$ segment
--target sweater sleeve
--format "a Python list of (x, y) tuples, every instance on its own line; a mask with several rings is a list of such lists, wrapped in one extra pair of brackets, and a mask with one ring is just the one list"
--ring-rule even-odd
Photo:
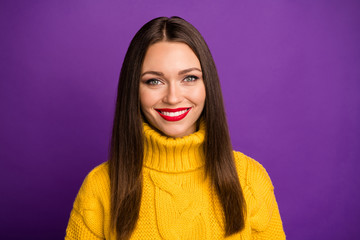
[(251, 228), (251, 235), (253, 240), (281, 240), (286, 239), (277, 203), (275, 198), (273, 185), (268, 174), (262, 165), (256, 161), (240, 153), (237, 158), (241, 158), (243, 161), (237, 161), (238, 163), (243, 165), (243, 174), (244, 180), (247, 186), (245, 191), (249, 191), (247, 202), (248, 216)]
[(104, 234), (104, 207), (102, 203), (101, 191), (103, 183), (101, 171), (98, 171), (104, 166), (100, 165), (89, 173), (85, 179), (78, 193), (73, 205), (73, 208), (70, 214), (70, 218), (67, 226), (65, 240), (92, 240), (105, 239)]

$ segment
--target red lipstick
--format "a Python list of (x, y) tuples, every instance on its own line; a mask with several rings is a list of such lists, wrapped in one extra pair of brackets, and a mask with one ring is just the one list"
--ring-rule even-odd
[(190, 108), (175, 108), (171, 109), (167, 108), (159, 108), (155, 109), (159, 114), (162, 118), (168, 121), (178, 121), (186, 117), (186, 116), (189, 112), (191, 110), (191, 106)]

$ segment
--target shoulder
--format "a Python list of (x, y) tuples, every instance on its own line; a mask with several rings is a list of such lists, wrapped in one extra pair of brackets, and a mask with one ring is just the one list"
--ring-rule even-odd
[(92, 169), (85, 178), (80, 190), (91, 190), (89, 189), (90, 187), (93, 191), (97, 188), (104, 188), (109, 182), (109, 177), (108, 162), (104, 162)]
[(108, 163), (104, 162), (96, 167), (88, 173), (83, 182), (74, 202), (68, 226), (68, 234), (72, 233), (81, 234), (89, 231), (97, 237), (102, 237), (104, 233), (103, 228), (104, 217), (107, 216), (110, 205), (110, 184), (108, 170)]
[(97, 208), (108, 200), (110, 191), (110, 183), (108, 171), (108, 163), (104, 162), (91, 170), (85, 178), (78, 193), (73, 207), (80, 212), (91, 209)]
[(238, 152), (234, 152), (235, 165), (237, 169), (240, 182), (242, 188), (250, 218), (251, 225), (252, 229), (258, 231), (262, 231), (267, 228), (274, 212), (277, 208), (274, 193), (274, 188), (267, 172), (263, 166), (258, 162), (242, 153)]
[(84, 181), (94, 181), (102, 183), (107, 181), (109, 178), (108, 161), (104, 162), (94, 168), (89, 172)]
[(103, 175), (108, 175), (108, 162), (107, 161), (100, 164), (94, 168), (88, 173), (87, 177), (101, 177)]
[(239, 178), (241, 183), (242, 187), (249, 187), (253, 190), (257, 190), (261, 192), (264, 191), (273, 191), (274, 187), (273, 186), (270, 178), (267, 172), (263, 166), (258, 162), (250, 157), (240, 152), (234, 151), (234, 159)]
[(274, 193), (274, 187), (268, 174), (264, 167), (258, 162), (242, 153), (234, 151), (234, 159), (243, 193), (245, 198), (250, 225), (256, 239), (285, 239), (285, 235), (283, 230), (282, 223)]

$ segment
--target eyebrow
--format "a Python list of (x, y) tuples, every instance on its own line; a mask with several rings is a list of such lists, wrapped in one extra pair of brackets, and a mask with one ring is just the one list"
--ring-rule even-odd
[[(192, 71), (197, 71), (202, 72), (199, 68), (193, 67), (194, 68), (190, 68), (182, 70), (178, 72), (178, 75), (182, 75), (188, 73)], [(145, 75), (146, 74), (152, 74), (158, 76), (163, 76), (165, 75), (161, 72), (153, 71), (148, 71), (143, 73), (142, 72), (141, 77)]]
[(178, 75), (182, 75), (192, 71), (196, 71), (194, 70), (201, 72), (203, 72), (198, 68), (195, 67), (187, 69), (180, 71), (179, 71)]

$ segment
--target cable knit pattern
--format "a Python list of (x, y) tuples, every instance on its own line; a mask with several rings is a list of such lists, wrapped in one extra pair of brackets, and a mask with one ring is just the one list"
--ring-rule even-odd
[[(210, 179), (205, 176), (203, 143), (205, 135), (205, 123), (201, 122), (198, 132), (182, 138), (171, 138), (163, 136), (144, 122), (144, 156), (143, 179), (143, 191), (138, 222), (132, 235), (131, 239), (167, 239), (171, 240), (200, 239), (224, 239), (224, 217), (221, 205), (217, 196), (210, 183)], [(247, 216), (244, 230), (225, 239), (254, 239), (258, 240), (285, 239), (284, 233), (271, 181), (265, 170), (259, 163), (239, 152), (234, 152), (236, 166), (247, 206)], [(66, 232), (66, 239), (117, 239), (109, 228), (110, 224), (110, 191), (109, 186), (108, 163), (106, 162), (97, 167), (88, 174), (75, 200)]]

